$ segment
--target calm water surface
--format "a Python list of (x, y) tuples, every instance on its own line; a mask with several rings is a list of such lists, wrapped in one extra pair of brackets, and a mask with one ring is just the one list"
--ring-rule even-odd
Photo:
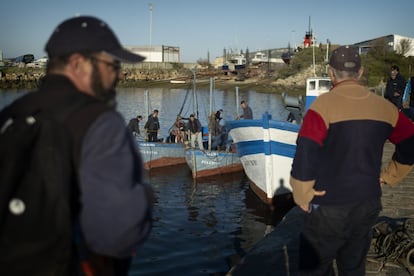
[[(236, 261), (246, 253), (268, 230), (280, 220), (287, 210), (280, 209), (272, 212), (258, 200), (250, 190), (244, 173), (239, 173), (194, 181), (186, 164), (146, 172), (145, 179), (154, 187), (156, 199), (154, 211), (154, 223), (153, 230), (148, 240), (138, 250), (129, 275), (225, 275)], [(144, 116), (145, 123), (147, 110), (158, 109), (161, 126), (161, 135), (166, 136), (169, 128), (173, 123), (187, 93), (187, 89), (149, 88), (149, 104), (145, 105), (144, 88), (118, 89), (118, 109), (123, 115), (126, 121), (139, 114)], [(246, 100), (253, 110), (254, 118), (260, 118), (263, 112), (268, 111), (277, 119), (285, 119), (287, 115), (281, 104), (280, 95), (257, 93), (253, 91), (239, 92), (239, 99), (237, 103), (235, 90), (221, 91), (216, 90), (214, 94), (213, 110), (224, 109), (224, 119), (231, 120), (237, 115), (237, 108), (241, 100)], [(205, 124), (209, 108), (209, 90), (197, 90), (200, 123)], [(5, 91), (0, 93), (0, 109), (24, 93)], [(182, 116), (186, 117), (193, 112), (193, 102), (191, 98), (183, 109)]]

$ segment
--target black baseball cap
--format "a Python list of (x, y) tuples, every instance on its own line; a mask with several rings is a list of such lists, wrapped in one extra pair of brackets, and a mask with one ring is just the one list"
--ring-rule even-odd
[(351, 46), (341, 46), (333, 51), (330, 58), (329, 63), (330, 66), (338, 70), (343, 71), (349, 71), (358, 72), (361, 66), (361, 59), (357, 49)]
[(46, 45), (45, 50), (50, 58), (67, 55), (78, 52), (82, 53), (87, 52), (95, 52), (103, 51), (111, 55), (115, 58), (121, 61), (131, 63), (135, 63), (143, 61), (145, 59), (142, 55), (135, 54), (123, 48), (118, 39), (107, 23), (98, 18), (90, 16), (81, 16), (68, 19), (59, 24), (53, 32)]

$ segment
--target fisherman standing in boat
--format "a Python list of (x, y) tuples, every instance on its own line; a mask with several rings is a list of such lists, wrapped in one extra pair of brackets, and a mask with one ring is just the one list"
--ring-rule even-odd
[(197, 141), (198, 146), (200, 150), (204, 151), (204, 148), (202, 138), (202, 128), (201, 124), (194, 114), (190, 114), (189, 120), (187, 124), (187, 128), (188, 134), (190, 138), (190, 144), (193, 149), (195, 148), (195, 142)]
[(131, 131), (134, 136), (139, 136), (140, 134), (139, 124), (142, 120), (142, 116), (140, 115), (139, 115), (135, 118), (133, 118), (129, 121), (128, 126), (128, 127)]
[[(365, 259), (370, 246), (373, 227), (381, 210), (381, 186), (387, 184), (395, 186), (410, 172), (414, 165), (414, 124), (390, 102), (373, 93), (358, 81), (363, 73), (358, 50), (349, 46), (343, 46), (334, 50), (330, 58), (328, 72), (334, 86), (330, 92), (320, 95), (312, 104), (306, 113), (298, 135), (296, 153), (293, 161), (290, 181), (295, 202), (306, 212), (305, 221), (301, 237), (299, 260), (301, 275), (333, 275), (333, 262), (335, 258), (339, 275), (365, 275)], [(381, 172), (382, 157), (384, 145), (387, 140), (396, 145), (392, 158)]]
[(148, 141), (151, 142), (158, 142), (158, 136), (157, 138), (158, 133), (160, 130), (160, 126), (158, 116), (159, 111), (156, 108), (150, 116), (149, 116), (147, 121), (144, 127), (144, 131), (147, 133)]
[(248, 105), (246, 101), (242, 100), (241, 102), (241, 106), (243, 110), (243, 114), (238, 116), (237, 119), (238, 119), (242, 118), (246, 120), (247, 119), (253, 119), (253, 114), (252, 110)]

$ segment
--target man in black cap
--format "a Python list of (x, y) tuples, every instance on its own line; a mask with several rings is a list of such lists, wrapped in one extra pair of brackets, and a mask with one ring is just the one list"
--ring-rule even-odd
[[(69, 152), (61, 157), (67, 159), (74, 166), (63, 173), (71, 175), (70, 190), (76, 191), (72, 196), (73, 225), (78, 225), (76, 233), (77, 249), (67, 254), (71, 258), (60, 263), (52, 261), (44, 264), (38, 264), (43, 271), (39, 274), (34, 270), (30, 270), (26, 275), (73, 275), (81, 266), (86, 276), (91, 270), (94, 275), (127, 275), (130, 261), (138, 246), (148, 237), (151, 227), (152, 189), (143, 183), (142, 172), (143, 164), (136, 145), (121, 115), (114, 109), (115, 101), (115, 87), (121, 75), (121, 62), (137, 63), (143, 60), (142, 56), (135, 54), (124, 49), (113, 32), (105, 22), (97, 18), (88, 16), (81, 16), (66, 20), (56, 27), (45, 47), (49, 57), (47, 73), (38, 91), (31, 93), (19, 101), (42, 110), (61, 116), (59, 110), (64, 110), (69, 114), (62, 124), (67, 133), (66, 138), (71, 146)], [(50, 254), (49, 259), (63, 261), (61, 257)]]
[[(363, 73), (360, 57), (356, 48), (348, 46), (342, 46), (333, 51), (329, 63), (329, 75), (334, 85), (330, 92), (320, 95), (312, 104), (306, 114), (298, 135), (296, 152), (292, 166), (290, 183), (292, 187), (295, 202), (306, 213), (304, 228), (301, 236), (300, 257), (300, 271), (305, 275), (333, 275), (333, 261), (335, 258), (339, 275), (365, 275), (365, 258), (370, 246), (372, 228), (376, 221), (381, 209), (381, 184), (397, 185), (409, 172), (414, 165), (414, 126), (404, 114), (388, 101), (373, 93), (358, 81)], [(384, 143), (388, 140), (396, 145), (396, 152), (381, 172), (381, 163)]]

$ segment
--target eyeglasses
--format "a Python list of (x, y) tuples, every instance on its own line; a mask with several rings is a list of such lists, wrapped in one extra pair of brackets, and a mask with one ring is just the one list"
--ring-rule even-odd
[(115, 72), (119, 72), (121, 68), (121, 62), (118, 60), (114, 60), (114, 62), (110, 62), (102, 59), (100, 59), (94, 56), (91, 56), (90, 59), (99, 62), (101, 62), (110, 67), (112, 67), (112, 68)]

